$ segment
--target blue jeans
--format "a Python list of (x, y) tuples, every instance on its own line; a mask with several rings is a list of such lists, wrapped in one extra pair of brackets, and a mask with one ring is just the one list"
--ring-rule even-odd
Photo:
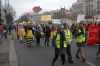
[(71, 46), (69, 44), (67, 47), (67, 51), (68, 61), (72, 61), (71, 49)]
[(49, 46), (49, 37), (45, 37), (45, 45)]

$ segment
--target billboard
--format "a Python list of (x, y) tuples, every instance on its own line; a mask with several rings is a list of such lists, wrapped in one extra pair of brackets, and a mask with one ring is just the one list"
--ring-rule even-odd
[(77, 23), (79, 23), (81, 21), (85, 20), (85, 15), (78, 15), (77, 18)]
[(52, 19), (52, 23), (55, 24), (61, 24), (61, 20), (59, 19)]
[(66, 23), (71, 26), (72, 24), (72, 20), (71, 19), (63, 18), (61, 20), (62, 25), (64, 23)]
[(41, 21), (47, 21), (51, 20), (51, 15), (42, 15), (41, 17)]

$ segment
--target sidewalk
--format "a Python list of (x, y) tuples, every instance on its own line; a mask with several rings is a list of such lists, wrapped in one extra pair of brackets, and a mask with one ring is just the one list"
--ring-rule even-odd
[(18, 61), (15, 48), (14, 44), (14, 40), (10, 39), (10, 43), (9, 50), (9, 66), (18, 66)]
[[(3, 44), (1, 48), (0, 49), (0, 66), (18, 66), (18, 63), (16, 53), (14, 44), (14, 40), (11, 39), (9, 35), (9, 38), (7, 39), (2, 38), (3, 42)], [(15, 37), (15, 36), (14, 35), (14, 37)]]
[(1, 38), (3, 39), (3, 43), (1, 48), (0, 49), (0, 66), (9, 66), (9, 42), (10, 44), (9, 39), (5, 39)]

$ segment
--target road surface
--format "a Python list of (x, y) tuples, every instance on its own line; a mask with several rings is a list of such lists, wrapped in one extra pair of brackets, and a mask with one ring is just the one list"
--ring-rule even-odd
[[(44, 41), (45, 40), (41, 39), (41, 46), (39, 48), (37, 47), (35, 41), (33, 44), (32, 42), (32, 47), (31, 48), (27, 47), (25, 42), (23, 43), (19, 43), (21, 42), (17, 39), (14, 39), (14, 42), (15, 46), (18, 59), (19, 66), (51, 66), (51, 63), (54, 56), (54, 48), (52, 46), (48, 47), (45, 47), (44, 45)], [(72, 64), (68, 63), (67, 55), (66, 58), (66, 66), (100, 66), (100, 58), (99, 58), (96, 56), (97, 46), (89, 46), (85, 48), (86, 55), (86, 59), (87, 59), (86, 63), (83, 63), (80, 59), (76, 59), (75, 56), (76, 51), (77, 49), (75, 41), (73, 39), (72, 48), (71, 49), (73, 57), (74, 63), (75, 64)], [(61, 62), (60, 57), (57, 62), (56, 60), (55, 66), (61, 66)], [(51, 42), (50, 43), (51, 45)]]

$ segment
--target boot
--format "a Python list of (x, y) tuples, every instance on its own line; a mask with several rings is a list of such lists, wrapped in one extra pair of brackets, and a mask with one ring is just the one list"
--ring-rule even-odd
[(86, 59), (84, 58), (81, 60), (84, 62), (86, 62)]
[(80, 58), (78, 54), (76, 54), (76, 58), (80, 59), (78, 58)]
[(70, 63), (74, 63), (73, 59), (72, 61), (72, 56), (69, 56), (68, 59), (69, 64)]
[(96, 55), (99, 56), (99, 50)]
[(54, 66), (54, 61), (53, 61), (51, 66)]

